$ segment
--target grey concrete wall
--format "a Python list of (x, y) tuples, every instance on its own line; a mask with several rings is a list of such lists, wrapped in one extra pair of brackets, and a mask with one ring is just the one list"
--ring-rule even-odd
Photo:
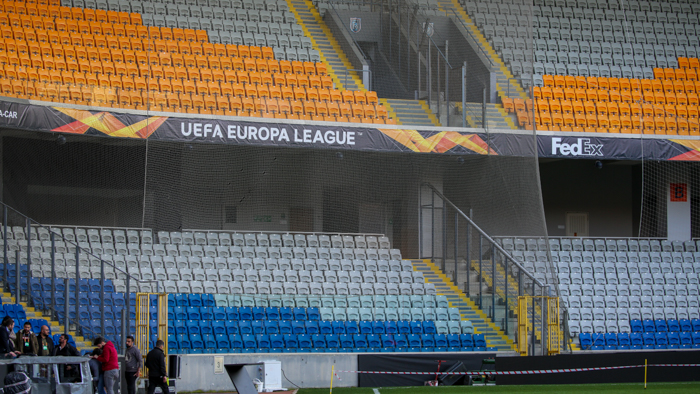
[[(227, 373), (219, 374), (214, 374), (214, 357), (223, 355), (225, 364), (257, 363), (269, 360), (281, 361), (281, 366), (283, 373), (281, 386), (295, 390), (295, 385), (304, 388), (311, 388), (330, 387), (331, 369), (334, 365), (336, 370), (357, 370), (357, 354), (330, 353), (326, 354), (223, 354), (181, 355), (181, 363), (180, 378), (177, 382), (178, 391), (233, 391), (234, 387)], [(342, 380), (334, 379), (333, 387), (356, 387), (358, 383), (357, 375), (348, 373), (338, 373)], [(245, 367), (253, 380), (261, 375), (257, 365)]]

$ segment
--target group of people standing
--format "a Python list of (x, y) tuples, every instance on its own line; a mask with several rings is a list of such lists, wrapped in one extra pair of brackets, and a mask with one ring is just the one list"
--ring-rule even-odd
[[(111, 341), (106, 341), (101, 337), (97, 337), (93, 343), (96, 347), (91, 356), (90, 365), (97, 394), (114, 394), (114, 385), (119, 379), (119, 369), (116, 350)], [(147, 354), (145, 365), (149, 371), (148, 375), (149, 381), (148, 394), (153, 394), (157, 386), (161, 388), (163, 394), (169, 394), (165, 359), (164, 344), (163, 340), (157, 340), (154, 349)], [(124, 370), (127, 387), (127, 394), (136, 394), (136, 381), (142, 375), (143, 359), (139, 350), (135, 345), (133, 336), (126, 336), (126, 350), (124, 360)]]
[[(0, 358), (14, 358), (23, 354), (43, 356), (80, 356), (80, 352), (69, 343), (69, 337), (66, 333), (59, 336), (59, 345), (54, 345), (48, 325), (42, 326), (39, 334), (33, 334), (31, 323), (26, 322), (20, 331), (14, 333), (14, 320), (7, 315), (0, 324)], [(120, 378), (120, 372), (117, 352), (113, 343), (101, 337), (96, 337), (93, 342), (95, 348), (90, 355), (90, 366), (94, 386), (98, 394), (114, 394), (114, 385)], [(145, 366), (148, 370), (148, 394), (154, 394), (156, 387), (160, 387), (164, 394), (169, 393), (163, 340), (157, 340), (154, 349), (149, 352), (146, 358)], [(136, 394), (136, 380), (141, 377), (144, 364), (142, 356), (139, 350), (135, 345), (133, 336), (126, 336), (126, 351), (124, 357), (124, 370), (127, 387), (127, 394)], [(79, 377), (79, 371), (75, 370), (76, 366), (66, 365), (64, 374)]]

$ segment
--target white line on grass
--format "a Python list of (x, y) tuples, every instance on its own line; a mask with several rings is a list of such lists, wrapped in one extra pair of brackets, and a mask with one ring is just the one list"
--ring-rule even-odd
[(379, 390), (375, 388), (373, 390), (374, 394), (380, 394)]

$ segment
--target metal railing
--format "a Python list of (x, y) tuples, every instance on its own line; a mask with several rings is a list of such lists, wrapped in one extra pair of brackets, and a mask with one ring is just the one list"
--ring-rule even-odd
[[(431, 259), (448, 275), (452, 271), (452, 281), (481, 309), (485, 312), (492, 322), (501, 328), (506, 335), (512, 335), (513, 320), (517, 313), (517, 296), (550, 296), (554, 295), (550, 284), (545, 283), (529, 272), (506, 250), (473, 221), (470, 216), (466, 214), (430, 183), (423, 182), (420, 191), (420, 212), (419, 217), (421, 233), (419, 247), (421, 258)], [(533, 304), (528, 313), (531, 317), (531, 354), (535, 354), (536, 332), (544, 338), (547, 331), (545, 310), (543, 300)], [(542, 354), (547, 354), (547, 349), (542, 341)], [(429, 191), (429, 196), (424, 196), (425, 189)], [(479, 289), (472, 288), (475, 283)]]
[[(55, 231), (55, 227), (42, 225), (1, 201), (3, 212), (2, 234), (3, 248), (3, 286), (15, 296), (16, 302), (26, 300), (28, 304), (38, 307), (46, 312), (49, 318), (63, 322), (65, 333), (69, 332), (71, 324), (86, 337), (106, 336), (105, 293), (111, 289), (106, 286), (106, 268), (114, 273), (113, 277), (125, 279), (124, 307), (121, 311), (121, 319), (113, 319), (121, 322), (121, 345), (125, 350), (125, 339), (129, 326), (127, 322), (131, 314), (131, 293), (132, 281), (138, 289), (142, 284), (155, 284), (155, 289), (159, 292), (159, 282), (155, 280), (142, 280), (129, 274), (126, 266), (122, 268), (82, 247), (77, 239), (68, 239), (61, 233)], [(33, 289), (32, 282), (34, 266), (42, 266), (45, 258), (41, 253), (46, 253), (50, 255), (51, 279), (50, 289), (51, 301), (48, 305), (42, 297), (43, 285), (39, 283), (39, 289)], [(88, 281), (87, 286), (88, 293), (99, 293), (100, 299), (99, 305), (92, 305), (90, 297), (86, 295), (81, 280), (84, 272), (91, 272), (85, 269), (85, 262), (88, 268), (100, 264), (99, 285), (95, 292)], [(65, 264), (65, 278), (57, 278), (57, 242), (62, 242), (75, 259), (75, 267)], [(8, 226), (23, 227), (24, 239), (19, 239), (17, 243), (10, 243)], [(90, 319), (81, 319), (81, 307), (98, 306), (101, 312), (99, 317), (89, 315)], [(85, 325), (84, 320), (99, 320), (99, 332), (91, 325)], [(63, 288), (64, 305), (60, 305), (60, 296), (56, 288)], [(50, 242), (50, 251), (46, 252), (41, 242)], [(71, 289), (74, 285), (74, 305), (71, 305)], [(22, 280), (26, 269), (26, 288)], [(37, 270), (43, 279), (43, 270)], [(14, 266), (14, 275), (9, 269)], [(39, 258), (43, 261), (33, 261)], [(74, 276), (70, 270), (74, 270)]]

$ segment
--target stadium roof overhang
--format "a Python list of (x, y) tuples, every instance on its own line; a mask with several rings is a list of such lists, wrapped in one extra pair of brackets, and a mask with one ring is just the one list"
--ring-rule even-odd
[(429, 127), (409, 128), (405, 126), (322, 122), (281, 119), (219, 116), (180, 113), (125, 110), (49, 103), (7, 98), (0, 101), (0, 128), (106, 137), (168, 141), (260, 146), (295, 147), (319, 149), (343, 149), (374, 152), (423, 153), (454, 155), (494, 155), (523, 157), (535, 155), (535, 145), (538, 157), (560, 159), (649, 160), (700, 161), (700, 136), (686, 136), (581, 133), (538, 131), (536, 136), (529, 130), (517, 130)]

